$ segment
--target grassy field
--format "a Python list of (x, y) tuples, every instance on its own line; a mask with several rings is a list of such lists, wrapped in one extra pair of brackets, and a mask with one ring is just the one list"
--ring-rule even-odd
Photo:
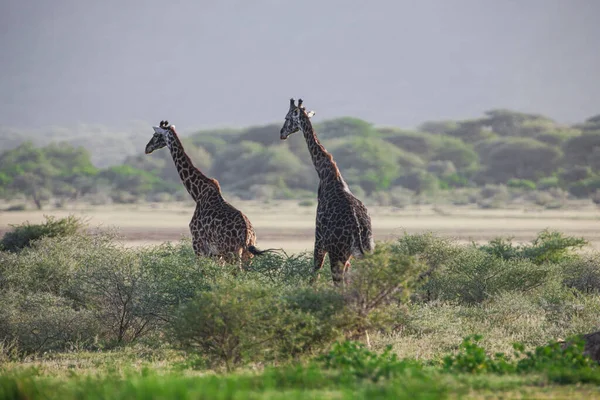
[[(512, 236), (516, 242), (531, 241), (543, 228), (557, 230), (569, 235), (583, 236), (590, 242), (591, 248), (600, 249), (600, 208), (569, 209), (565, 210), (517, 209), (487, 210), (467, 207), (445, 206), (412, 206), (401, 209), (392, 207), (370, 206), (375, 240), (388, 240), (407, 233), (431, 232), (463, 242), (483, 242), (499, 236)], [(44, 220), (44, 215), (49, 214), (62, 217), (72, 214), (88, 219), (90, 226), (115, 227), (122, 234), (126, 243), (133, 246), (148, 245), (177, 240), (184, 236), (189, 236), (188, 224), (194, 211), (193, 204), (157, 204), (140, 205), (88, 206), (81, 205), (66, 209), (52, 209), (37, 211), (0, 212), (0, 236), (13, 225), (25, 222), (38, 223)], [(259, 246), (265, 248), (275, 247), (284, 249), (288, 252), (311, 251), (313, 246), (316, 205), (299, 206), (297, 201), (276, 201), (268, 203), (249, 201), (240, 201), (232, 203), (249, 216), (257, 232)]]
[[(44, 214), (61, 218), (72, 214), (101, 229), (116, 228), (124, 239), (93, 239), (84, 233), (69, 237), (46, 238), (19, 253), (0, 252), (0, 399), (294, 399), (298, 398), (355, 399), (535, 398), (539, 399), (600, 398), (600, 370), (579, 354), (548, 345), (554, 341), (598, 330), (600, 310), (600, 213), (597, 208), (557, 210), (485, 210), (462, 207), (370, 207), (376, 241), (396, 240), (394, 246), (379, 245), (375, 255), (353, 262), (351, 286), (346, 293), (332, 287), (327, 266), (317, 287), (308, 284), (312, 258), (269, 255), (258, 259), (241, 276), (208, 260), (198, 260), (191, 251), (187, 225), (194, 209), (188, 204), (145, 204), (108, 207), (85, 207), (0, 213), (0, 235), (16, 224), (44, 222)], [(256, 229), (260, 247), (282, 247), (291, 254), (313, 249), (315, 205), (301, 206), (295, 201), (265, 203), (241, 202), (234, 203), (249, 216)], [(390, 300), (365, 312), (364, 305), (378, 293), (388, 293)], [(438, 264), (436, 272), (426, 284), (416, 280), (418, 270)], [(511, 236), (525, 248), (487, 243), (498, 236)], [(584, 237), (591, 244), (582, 252), (572, 252), (576, 237)], [(531, 245), (545, 228), (562, 232)], [(514, 354), (513, 343), (520, 343), (529, 353)], [(484, 335), (476, 344), (462, 340), (474, 334)], [(367, 345), (363, 348), (343, 347), (357, 341)], [(461, 245), (473, 241), (484, 245), (476, 248)], [(412, 296), (404, 298), (398, 287), (405, 288)], [(136, 337), (130, 335), (141, 327), (144, 334)]]

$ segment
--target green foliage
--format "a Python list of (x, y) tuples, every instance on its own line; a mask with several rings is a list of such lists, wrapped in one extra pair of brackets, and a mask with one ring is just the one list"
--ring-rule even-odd
[(482, 335), (471, 335), (463, 339), (459, 348), (459, 352), (455, 355), (448, 355), (443, 358), (443, 366), (444, 370), (451, 372), (469, 373), (473, 374), (488, 373), (492, 373), (503, 374), (515, 371), (515, 367), (507, 358), (503, 353), (498, 353), (491, 357), (487, 354), (487, 351), (477, 343), (482, 339)]
[(569, 185), (568, 188), (569, 192), (575, 196), (580, 197), (584, 197), (589, 196), (596, 193), (596, 191), (600, 189), (600, 175), (594, 175), (576, 182)]
[(198, 290), (208, 287), (212, 263), (206, 259), (199, 263), (189, 243), (184, 242), (176, 246), (167, 244), (150, 249), (127, 249), (115, 242), (115, 236), (108, 234), (89, 235), (85, 234), (75, 234), (67, 237), (47, 237), (34, 243), (33, 247), (24, 249), (19, 254), (0, 253), (0, 290), (18, 292), (29, 297), (38, 294), (54, 296), (61, 301), (66, 310), (68, 304), (75, 311), (86, 310), (100, 328), (90, 336), (82, 335), (81, 341), (88, 343), (98, 341), (104, 345), (127, 343), (149, 335), (157, 335), (178, 306), (193, 297)]
[(0, 250), (13, 252), (17, 252), (31, 245), (31, 243), (45, 237), (62, 237), (74, 234), (78, 232), (84, 227), (84, 223), (77, 217), (71, 215), (65, 218), (57, 219), (52, 216), (45, 216), (45, 222), (41, 224), (31, 224), (28, 222), (12, 227), (12, 230), (6, 233), (0, 241)]
[(91, 189), (90, 180), (97, 172), (96, 168), (91, 164), (89, 153), (81, 147), (77, 148), (67, 144), (52, 144), (44, 148), (35, 148), (31, 142), (25, 142), (16, 148), (0, 153), (0, 183), (2, 187), (0, 194), (10, 197), (11, 194), (22, 193), (31, 198), (40, 210), (44, 202), (52, 195), (60, 197), (75, 197), (86, 193)]
[(338, 141), (332, 144), (330, 149), (338, 165), (349, 184), (358, 184), (369, 193), (377, 190), (388, 189), (394, 180), (398, 176), (404, 165), (400, 164), (407, 162), (416, 165), (423, 165), (422, 161), (416, 156), (409, 156), (403, 151), (379, 138), (354, 137), (348, 140)]
[(480, 249), (487, 253), (506, 260), (517, 259), (526, 259), (538, 265), (546, 263), (553, 263), (553, 264), (572, 259), (574, 249), (578, 249), (584, 246), (588, 243), (585, 239), (566, 236), (560, 232), (554, 231), (544, 230), (529, 244), (515, 246), (510, 239), (496, 238), (486, 245), (479, 246)]
[(349, 278), (350, 282), (345, 293), (345, 300), (347, 312), (345, 329), (350, 333), (359, 336), (369, 329), (388, 331), (402, 319), (405, 312), (402, 306), (421, 282), (420, 276), (426, 271), (427, 266), (410, 255), (404, 253), (402, 247), (386, 243), (379, 243), (373, 253), (355, 261)]
[(376, 133), (371, 123), (358, 119), (359, 118), (345, 117), (335, 119), (326, 121), (315, 125), (315, 129), (323, 139), (346, 138), (350, 138), (355, 136), (364, 138), (376, 135)]
[(536, 186), (538, 189), (543, 190), (560, 187), (560, 182), (558, 177), (556, 176), (551, 176), (553, 177), (548, 177), (542, 178), (537, 181)]
[(417, 194), (430, 192), (434, 192), (443, 186), (436, 176), (423, 170), (417, 169), (405, 173), (395, 180), (394, 183), (407, 189), (415, 191)]
[(520, 136), (528, 131), (538, 132), (541, 130), (553, 129), (555, 123), (549, 118), (539, 115), (522, 113), (504, 109), (496, 109), (485, 112), (486, 116), (485, 125), (490, 127), (493, 132), (501, 136)]
[(418, 294), (428, 300), (448, 300), (468, 304), (480, 303), (504, 292), (527, 292), (539, 287), (550, 279), (555, 269), (553, 265), (576, 258), (572, 250), (582, 246), (586, 243), (584, 239), (567, 237), (557, 232), (544, 231), (530, 244), (516, 246), (509, 240), (498, 238), (485, 245), (467, 247), (455, 246), (449, 242), (431, 235), (407, 235), (399, 240), (398, 249), (425, 262), (428, 268), (427, 275), (431, 277), (423, 286)]
[(134, 196), (148, 193), (152, 191), (168, 191), (170, 186), (156, 176), (150, 173), (133, 167), (128, 165), (123, 165), (119, 166), (113, 166), (99, 172), (98, 178), (107, 182), (114, 190), (131, 192)]
[(535, 182), (529, 180), (523, 179), (509, 179), (506, 186), (519, 189), (531, 190), (535, 190), (536, 186)]
[(584, 293), (600, 293), (600, 258), (596, 255), (585, 255), (587, 256), (569, 258), (565, 259), (560, 266), (563, 273), (563, 283), (568, 287), (574, 288)]
[(498, 183), (503, 183), (512, 178), (532, 180), (536, 180), (542, 177), (551, 175), (559, 166), (562, 156), (560, 149), (554, 147), (529, 138), (506, 137), (486, 141), (478, 144), (476, 149), (479, 153), (481, 162), (485, 169), (479, 172), (478, 181)]
[(421, 370), (422, 366), (418, 362), (407, 360), (399, 360), (396, 354), (392, 353), (391, 346), (387, 346), (380, 355), (369, 350), (361, 343), (348, 341), (334, 343), (330, 351), (318, 357), (317, 361), (322, 363), (323, 367), (327, 369), (339, 371), (343, 374), (351, 376), (355, 378), (368, 380), (376, 382), (386, 379), (391, 379), (400, 375), (404, 375), (408, 368), (412, 373)]
[(340, 335), (332, 320), (339, 310), (335, 306), (341, 304), (339, 297), (327, 291), (321, 293), (302, 290), (291, 290), (283, 296), (268, 286), (255, 281), (236, 282), (228, 278), (221, 278), (214, 283), (210, 291), (201, 292), (191, 301), (181, 308), (172, 324), (172, 335), (181, 346), (188, 349), (201, 352), (212, 366), (225, 365), (228, 370), (248, 362), (263, 360), (278, 360), (296, 357), (327, 345)]
[[(577, 197), (594, 199), (599, 188), (597, 174), (600, 170), (599, 125), (594, 117), (574, 126), (563, 126), (544, 116), (499, 109), (487, 111), (483, 117), (470, 120), (424, 122), (416, 131), (387, 127), (376, 127), (369, 122), (347, 116), (314, 124), (323, 144), (333, 155), (345, 178), (355, 192), (370, 196), (403, 187), (422, 193), (433, 194), (437, 191), (478, 185), (499, 184), (519, 185), (518, 180), (535, 182), (539, 189), (560, 188)], [(81, 126), (76, 129), (54, 129), (36, 138), (36, 143), (26, 140), (35, 137), (32, 132), (20, 134), (0, 130), (0, 140), (10, 144), (0, 158), (0, 197), (6, 200), (25, 195), (40, 209), (52, 199), (63, 204), (66, 200), (77, 199), (103, 204), (108, 200), (131, 204), (141, 200), (168, 201), (173, 199), (164, 193), (186, 196), (169, 152), (165, 150), (149, 156), (142, 154), (142, 145), (151, 136), (140, 128), (126, 134), (114, 134), (99, 126)], [(241, 129), (215, 129), (200, 131), (182, 139), (191, 158), (202, 171), (219, 180), (223, 189), (241, 198), (299, 198), (306, 192), (314, 192), (318, 180), (302, 137), (282, 142), (279, 137), (280, 122)], [(508, 199), (497, 198), (478, 202), (481, 207), (504, 207)], [(449, 162), (454, 170), (441, 172), (432, 163)], [(563, 203), (533, 200), (553, 207)], [(120, 163), (132, 168), (113, 168)], [(98, 171), (91, 162), (106, 169)]]
[(19, 352), (23, 354), (38, 353), (54, 350), (59, 351), (67, 349), (71, 346), (94, 346), (94, 337), (101, 332), (100, 326), (101, 322), (95, 319), (89, 310), (73, 307), (72, 301), (45, 292), (27, 293), (2, 290), (0, 294), (0, 338), (8, 343), (14, 343)]
[(584, 354), (584, 341), (579, 337), (574, 337), (564, 344), (553, 341), (545, 345), (538, 346), (532, 351), (525, 351), (525, 346), (520, 343), (514, 343), (514, 359), (502, 353), (497, 353), (492, 357), (477, 343), (482, 339), (482, 335), (472, 335), (465, 338), (461, 344), (457, 354), (444, 357), (443, 362), (443, 369), (449, 372), (458, 372), (475, 374), (488, 373), (504, 374), (513, 373), (546, 373), (549, 379), (560, 384), (589, 383), (600, 383), (598, 364), (588, 356)]
[(559, 146), (563, 144), (566, 141), (581, 134), (581, 131), (574, 129), (562, 129), (558, 130), (543, 131), (538, 133), (533, 136), (533, 138), (539, 141), (550, 145)]
[(565, 142), (563, 145), (563, 150), (565, 157), (565, 162), (569, 165), (589, 165), (590, 160), (593, 155), (595, 148), (600, 147), (600, 132), (593, 131), (588, 133), (587, 132), (579, 136), (573, 137)]

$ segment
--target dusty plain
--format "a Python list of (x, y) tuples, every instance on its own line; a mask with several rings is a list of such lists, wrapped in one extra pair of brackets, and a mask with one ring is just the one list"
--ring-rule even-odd
[[(558, 230), (568, 235), (585, 237), (590, 243), (590, 249), (600, 249), (600, 207), (573, 207), (568, 209), (548, 210), (533, 208), (493, 209), (481, 209), (465, 206), (447, 206), (415, 205), (402, 208), (376, 206), (370, 205), (375, 240), (391, 240), (406, 233), (430, 232), (462, 242), (483, 242), (499, 236), (512, 237), (517, 242), (531, 241), (542, 229)], [(39, 211), (35, 210), (0, 212), (0, 237), (14, 225), (26, 222), (37, 223), (44, 221), (44, 215), (64, 217), (70, 214), (83, 218), (92, 228), (115, 229), (122, 235), (124, 243), (129, 246), (143, 246), (178, 240), (190, 235), (188, 225), (194, 210), (194, 204), (188, 203), (154, 203), (126, 205), (93, 206), (78, 204), (59, 209), (51, 208)], [(314, 232), (316, 205), (302, 206), (296, 200), (263, 202), (255, 201), (232, 201), (232, 203), (246, 214), (254, 225), (258, 238), (258, 246), (262, 248), (282, 248), (289, 253), (312, 251)]]

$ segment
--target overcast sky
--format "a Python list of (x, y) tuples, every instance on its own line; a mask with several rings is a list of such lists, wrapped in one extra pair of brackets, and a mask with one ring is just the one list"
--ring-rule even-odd
[(241, 126), (283, 121), (290, 97), (303, 97), (308, 108), (316, 110), (320, 120), (349, 114), (381, 125), (414, 126), (425, 120), (475, 117), (492, 108), (506, 108), (545, 114), (562, 122), (577, 122), (600, 112), (600, 0), (301, 0), (159, 0), (0, 0), (0, 125), (26, 128), (87, 123), (119, 126), (135, 119), (155, 123), (166, 118), (184, 130), (221, 126)]

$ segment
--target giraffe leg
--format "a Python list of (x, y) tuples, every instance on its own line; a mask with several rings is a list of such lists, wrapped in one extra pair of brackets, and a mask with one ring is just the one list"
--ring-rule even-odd
[(349, 276), (348, 272), (351, 266), (350, 259), (348, 259), (345, 263), (343, 269), (343, 281), (345, 286), (348, 286), (349, 282)]
[(193, 246), (193, 250), (196, 256), (199, 257), (204, 255), (202, 249), (200, 242), (196, 240), (194, 240), (192, 244)]
[(241, 255), (241, 269), (246, 269), (251, 265), (253, 257), (254, 257), (252, 253), (251, 252), (246, 250), (242, 250)]
[(235, 257), (240, 271), (243, 271), (244, 269), (244, 252), (242, 248), (241, 248), (236, 252)]
[(315, 245), (314, 254), (314, 266), (313, 275), (310, 281), (311, 285), (312, 284), (316, 283), (317, 279), (318, 279), (319, 273), (323, 265), (325, 256), (328, 252), (319, 246)]
[(331, 272), (332, 272), (332, 278), (335, 285), (338, 286), (343, 283), (345, 264), (346, 266), (346, 259), (338, 254), (332, 253), (330, 251), (329, 255)]

